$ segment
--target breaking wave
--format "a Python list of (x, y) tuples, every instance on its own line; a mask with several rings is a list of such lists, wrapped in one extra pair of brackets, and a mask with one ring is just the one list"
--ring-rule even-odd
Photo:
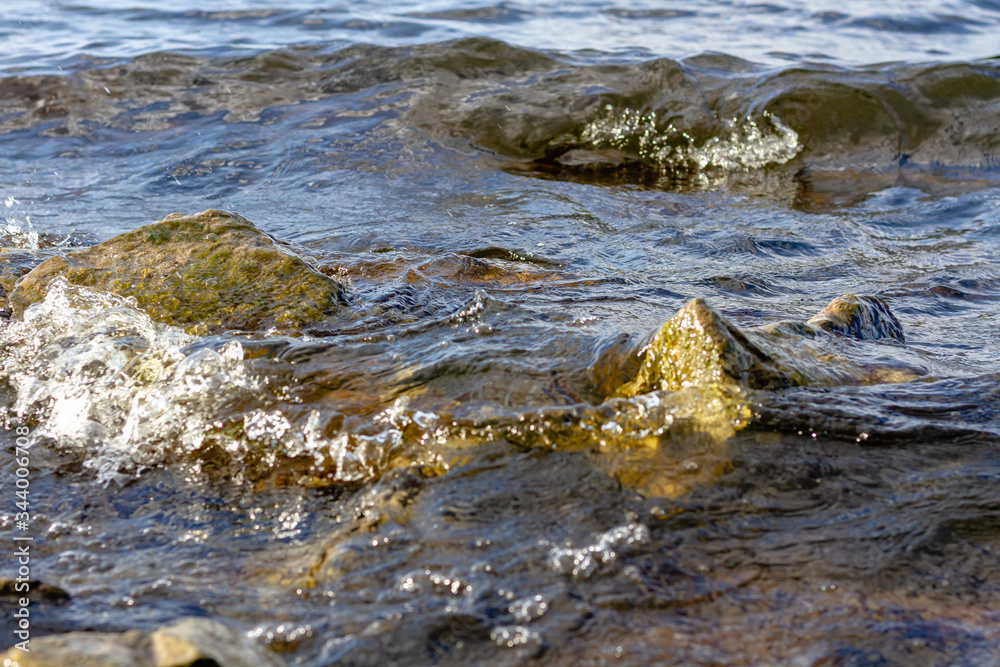
[(0, 378), (17, 394), (4, 416), (40, 424), (32, 433), (34, 441), (45, 441), (61, 451), (81, 453), (84, 467), (93, 471), (100, 483), (124, 482), (148, 468), (181, 458), (193, 457), (193, 472), (200, 472), (202, 462), (223, 455), (229, 464), (246, 464), (250, 475), (254, 469), (269, 469), (290, 458), (304, 458), (313, 477), (326, 483), (359, 481), (376, 477), (398, 451), (402, 438), (400, 418), (389, 411), (375, 417), (380, 429), (374, 433), (324, 433), (321, 411), (296, 411), (280, 397), (288, 391), (252, 369), (244, 359), (245, 349), (239, 340), (200, 339), (174, 327), (154, 322), (130, 300), (72, 285), (60, 278), (54, 281), (45, 300), (27, 309), (22, 320), (7, 322), (0, 332)]

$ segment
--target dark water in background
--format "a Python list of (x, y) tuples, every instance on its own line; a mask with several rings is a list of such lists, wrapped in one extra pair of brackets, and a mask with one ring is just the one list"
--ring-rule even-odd
[[(22, 270), (67, 247), (91, 244), (175, 212), (235, 209), (347, 284), (353, 306), (341, 327), (310, 339), (222, 336), (198, 340), (116, 311), (119, 324), (145, 331), (152, 360), (183, 359), (184, 369), (142, 387), (86, 370), (95, 359), (109, 369), (130, 352), (100, 332), (107, 305), (48, 302), (36, 325), (0, 332), (11, 423), (29, 423), (37, 438), (32, 481), (37, 576), (72, 593), (72, 602), (38, 609), (38, 631), (149, 629), (186, 615), (218, 617), (302, 664), (516, 664), (987, 665), (1000, 663), (1000, 371), (997, 303), (1000, 298), (1000, 4), (984, 1), (928, 3), (388, 3), (233, 3), (205, 12), (189, 2), (5, 3), (0, 12), (0, 194), (6, 199), (5, 270)], [(864, 359), (921, 365), (926, 377), (910, 383), (750, 392), (751, 424), (727, 439), (686, 427), (685, 408), (661, 393), (603, 406), (576, 381), (616, 336), (649, 334), (691, 297), (703, 297), (741, 327), (806, 317), (848, 292), (883, 296), (902, 322), (908, 343), (857, 345)], [(56, 350), (31, 347), (46, 328), (74, 337)], [(13, 495), (0, 510), (4, 531), (13, 531)], [(3, 488), (12, 488), (11, 451), (4, 446)]]

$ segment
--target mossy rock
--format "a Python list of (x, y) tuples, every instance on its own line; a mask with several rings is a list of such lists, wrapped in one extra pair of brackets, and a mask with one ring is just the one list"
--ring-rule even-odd
[(689, 387), (713, 384), (769, 385), (787, 386), (794, 383), (782, 371), (768, 353), (701, 299), (694, 299), (686, 304), (668, 321), (634, 350), (624, 369), (630, 378), (613, 391), (613, 395), (627, 397), (655, 390), (668, 390), (675, 391)]
[(659, 329), (636, 346), (622, 343), (608, 350), (590, 374), (599, 392), (609, 397), (629, 397), (657, 390), (676, 391), (690, 387), (735, 386), (756, 389), (779, 389), (793, 386), (859, 384), (906, 381), (923, 375), (922, 369), (890, 366), (866, 366), (836, 353), (836, 338), (860, 340), (890, 339), (902, 343), (904, 339), (902, 327), (881, 298), (848, 294), (836, 299), (817, 315), (807, 321), (783, 321), (763, 326), (739, 329), (700, 298), (690, 301)]
[(54, 278), (61, 276), (73, 284), (136, 299), (136, 304), (155, 320), (187, 329), (191, 333), (216, 333), (227, 330), (298, 329), (334, 313), (346, 301), (342, 284), (320, 273), (241, 216), (218, 210), (210, 210), (194, 215), (169, 214), (163, 220), (117, 236), (95, 246), (48, 259), (21, 279), (7, 298), (13, 315), (20, 316), (29, 305), (42, 300)]

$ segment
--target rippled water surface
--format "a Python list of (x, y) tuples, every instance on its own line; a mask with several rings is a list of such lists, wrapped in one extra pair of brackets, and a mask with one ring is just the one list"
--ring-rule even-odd
[[(1000, 5), (995, 2), (396, 2), (223, 2), (212, 6), (172, 2), (6, 2), (0, 10), (1, 285), (5, 291), (39, 262), (179, 212), (235, 210), (345, 286), (348, 304), (337, 318), (307, 332), (232, 332), (203, 337), (152, 320), (130, 301), (60, 283), (28, 313), (0, 324), (0, 367), (5, 421), (31, 428), (33, 576), (70, 593), (69, 602), (37, 601), (34, 632), (150, 630), (188, 615), (218, 619), (296, 664), (991, 665), (1000, 663), (1000, 153)], [(701, 298), (738, 328), (772, 333), (795, 364), (819, 361), (844, 371), (787, 387), (758, 377), (744, 386), (617, 391), (626, 356), (692, 298)], [(753, 329), (783, 320), (805, 321), (841, 294), (880, 296), (899, 320), (906, 340), (798, 339), (795, 328)], [(4, 433), (0, 526), (14, 536), (14, 430)]]

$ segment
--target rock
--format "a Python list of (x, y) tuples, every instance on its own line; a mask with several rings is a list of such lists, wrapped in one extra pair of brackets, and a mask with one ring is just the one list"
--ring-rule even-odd
[(7, 315), (8, 297), (18, 280), (48, 258), (59, 255), (58, 250), (51, 247), (36, 250), (17, 248), (0, 248), (0, 307)]
[(639, 363), (634, 378), (616, 391), (617, 396), (631, 396), (656, 389), (677, 390), (691, 386), (725, 382), (738, 382), (745, 378), (780, 378), (779, 369), (773, 364), (767, 354), (747, 338), (745, 334), (726, 320), (701, 299), (694, 299), (687, 304), (639, 348), (635, 356)]
[(98, 633), (80, 632), (32, 638), (29, 647), (31, 652), (25, 652), (13, 646), (0, 656), (0, 664), (15, 664), (19, 667), (66, 667), (70, 665), (77, 667), (152, 667), (149, 651), (149, 639), (144, 633), (135, 630), (123, 633)]
[(284, 667), (285, 663), (274, 654), (264, 650), (242, 635), (235, 632), (221, 623), (201, 618), (187, 618), (167, 627), (156, 630), (151, 635), (152, 653), (156, 667), (186, 667), (190, 665), (209, 665), (216, 664), (222, 667)]
[(829, 332), (852, 337), (860, 340), (871, 339), (892, 338), (901, 343), (905, 342), (902, 326), (881, 298), (869, 296), (858, 296), (847, 294), (834, 300), (818, 314), (809, 319), (807, 323)]
[(13, 664), (24, 667), (165, 667), (286, 667), (284, 660), (219, 622), (202, 618), (188, 618), (150, 633), (134, 630), (123, 633), (101, 633), (79, 632), (34, 638), (30, 642), (30, 652), (24, 652), (13, 646), (0, 656), (0, 664)]
[(17, 282), (7, 299), (14, 317), (20, 316), (29, 305), (42, 300), (52, 279), (63, 275), (69, 282), (126, 297), (134, 297), (138, 306), (157, 321), (186, 328), (192, 334), (216, 333), (226, 330), (298, 329), (332, 314), (345, 300), (342, 284), (318, 272), (240, 215), (215, 210), (192, 215), (170, 214), (163, 220), (120, 235), (95, 246), (48, 259)]
[(14, 579), (4, 578), (0, 578), (0, 597), (24, 597), (35, 598), (39, 595), (43, 600), (51, 602), (60, 602), (69, 600), (71, 596), (64, 590), (55, 586), (36, 580), (28, 580), (29, 593), (19, 592), (16, 587), (17, 583)]
[(778, 389), (790, 386), (856, 384), (905, 381), (923, 375), (922, 369), (886, 366), (868, 366), (837, 354), (835, 340), (839, 337), (867, 340), (890, 338), (900, 342), (904, 339), (901, 325), (882, 300), (876, 297), (846, 295), (836, 299), (821, 312), (806, 322), (786, 321), (740, 330), (701, 299), (691, 300), (656, 332), (636, 346), (620, 343), (605, 353), (591, 374), (595, 384), (604, 395), (612, 397), (629, 397), (657, 390), (675, 391), (689, 387), (717, 385), (746, 387), (753, 389)]

